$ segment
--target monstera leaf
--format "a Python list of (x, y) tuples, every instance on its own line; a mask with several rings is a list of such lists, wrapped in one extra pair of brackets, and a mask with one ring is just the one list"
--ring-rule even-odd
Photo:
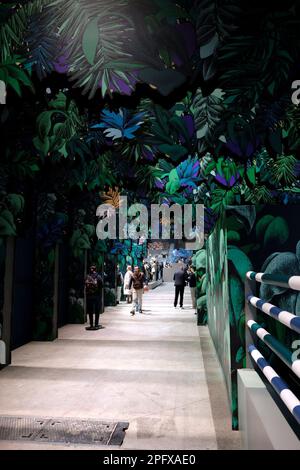
[(286, 222), (283, 218), (279, 216), (275, 217), (267, 214), (260, 219), (257, 223), (256, 228), (256, 234), (258, 239), (262, 239), (264, 246), (269, 247), (273, 245), (276, 246), (284, 244), (288, 240), (290, 232), (289, 233), (289, 228)]
[[(267, 258), (262, 267), (261, 271), (270, 274), (280, 274), (288, 276), (288, 277), (300, 275), (300, 241), (299, 241), (296, 248), (296, 253), (289, 252), (275, 253)], [(269, 285), (265, 284), (261, 284), (260, 289), (260, 297), (270, 303), (276, 296), (276, 302), (274, 302), (278, 307), (300, 316), (300, 293), (284, 287)]]
[(244, 315), (244, 302), (245, 304), (244, 283), (246, 272), (252, 270), (252, 263), (246, 254), (238, 248), (233, 246), (229, 246), (227, 255), (229, 272), (229, 308), (230, 324), (236, 328), (237, 328), (240, 323), (241, 319)]
[(240, 230), (243, 226), (249, 232), (251, 231), (254, 225), (256, 218), (256, 207), (253, 205), (244, 205), (240, 206), (227, 206), (227, 210), (228, 220), (230, 216), (231, 223), (229, 228), (235, 230)]
[(65, 157), (68, 155), (66, 148), (67, 143), (82, 129), (82, 122), (76, 105), (73, 99), (69, 104), (67, 101), (67, 97), (63, 92), (59, 92), (54, 99), (49, 102), (49, 109), (40, 113), (37, 119), (37, 135), (34, 137), (33, 142), (36, 148), (40, 153), (44, 157), (55, 150)]
[(204, 249), (200, 249), (196, 254), (194, 260), (195, 265), (197, 270), (204, 269), (206, 269), (206, 250)]

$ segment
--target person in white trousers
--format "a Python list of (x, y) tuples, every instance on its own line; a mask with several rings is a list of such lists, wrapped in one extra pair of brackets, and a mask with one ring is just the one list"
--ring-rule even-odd
[(123, 283), (123, 276), (120, 270), (119, 265), (117, 265), (117, 304), (119, 304), (121, 300), (122, 291)]
[(133, 274), (132, 269), (132, 268), (129, 264), (127, 267), (127, 270), (124, 277), (124, 282), (123, 286), (124, 290), (124, 294), (126, 297), (127, 304), (132, 302), (132, 289), (129, 288), (130, 280)]

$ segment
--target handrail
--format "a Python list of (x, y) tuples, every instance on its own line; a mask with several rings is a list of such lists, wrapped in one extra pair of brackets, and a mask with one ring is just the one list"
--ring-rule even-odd
[(290, 349), (286, 347), (259, 324), (252, 320), (248, 320), (247, 324), (251, 331), (255, 333), (277, 356), (300, 378), (300, 359), (293, 360), (292, 358), (293, 354)]
[(300, 423), (300, 402), (298, 399), (288, 387), (287, 385), (276, 372), (269, 364), (263, 356), (255, 347), (252, 343), (248, 348), (248, 351), (251, 356), (263, 374), (272, 386), (290, 412), (296, 420), (299, 425)]
[(289, 276), (282, 274), (257, 273), (253, 271), (249, 271), (246, 273), (246, 277), (251, 280), (255, 280), (255, 281), (271, 285), (274, 285), (282, 287), (290, 288), (294, 290), (300, 291), (300, 276)]
[(281, 323), (300, 334), (300, 317), (293, 314), (287, 311), (281, 309), (277, 307), (272, 304), (265, 301), (264, 300), (252, 295), (247, 295), (247, 301), (260, 310), (266, 314), (277, 320)]

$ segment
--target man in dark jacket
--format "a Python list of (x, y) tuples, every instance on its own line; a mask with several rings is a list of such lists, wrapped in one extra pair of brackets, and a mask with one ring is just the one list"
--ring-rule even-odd
[[(87, 313), (89, 317), (90, 326), (85, 328), (88, 330), (97, 330), (103, 327), (99, 324), (99, 320), (101, 304), (101, 296), (103, 285), (103, 281), (101, 275), (98, 273), (95, 265), (91, 265), (89, 273), (86, 278), (85, 283), (86, 303)], [(93, 315), (95, 315), (95, 324), (93, 327)]]
[(174, 279), (175, 293), (174, 306), (176, 309), (178, 301), (178, 297), (180, 297), (180, 308), (183, 309), (183, 305), (184, 289), (186, 284), (187, 276), (186, 272), (185, 271), (183, 266), (182, 268), (174, 273), (174, 276), (173, 281)]

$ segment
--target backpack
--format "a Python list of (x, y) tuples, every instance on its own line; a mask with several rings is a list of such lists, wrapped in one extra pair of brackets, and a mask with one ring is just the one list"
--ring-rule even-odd
[(85, 282), (86, 290), (86, 294), (89, 295), (95, 295), (99, 294), (99, 291), (102, 284), (101, 280), (102, 281), (100, 276), (94, 277), (93, 277), (90, 275), (88, 275), (86, 280)]

